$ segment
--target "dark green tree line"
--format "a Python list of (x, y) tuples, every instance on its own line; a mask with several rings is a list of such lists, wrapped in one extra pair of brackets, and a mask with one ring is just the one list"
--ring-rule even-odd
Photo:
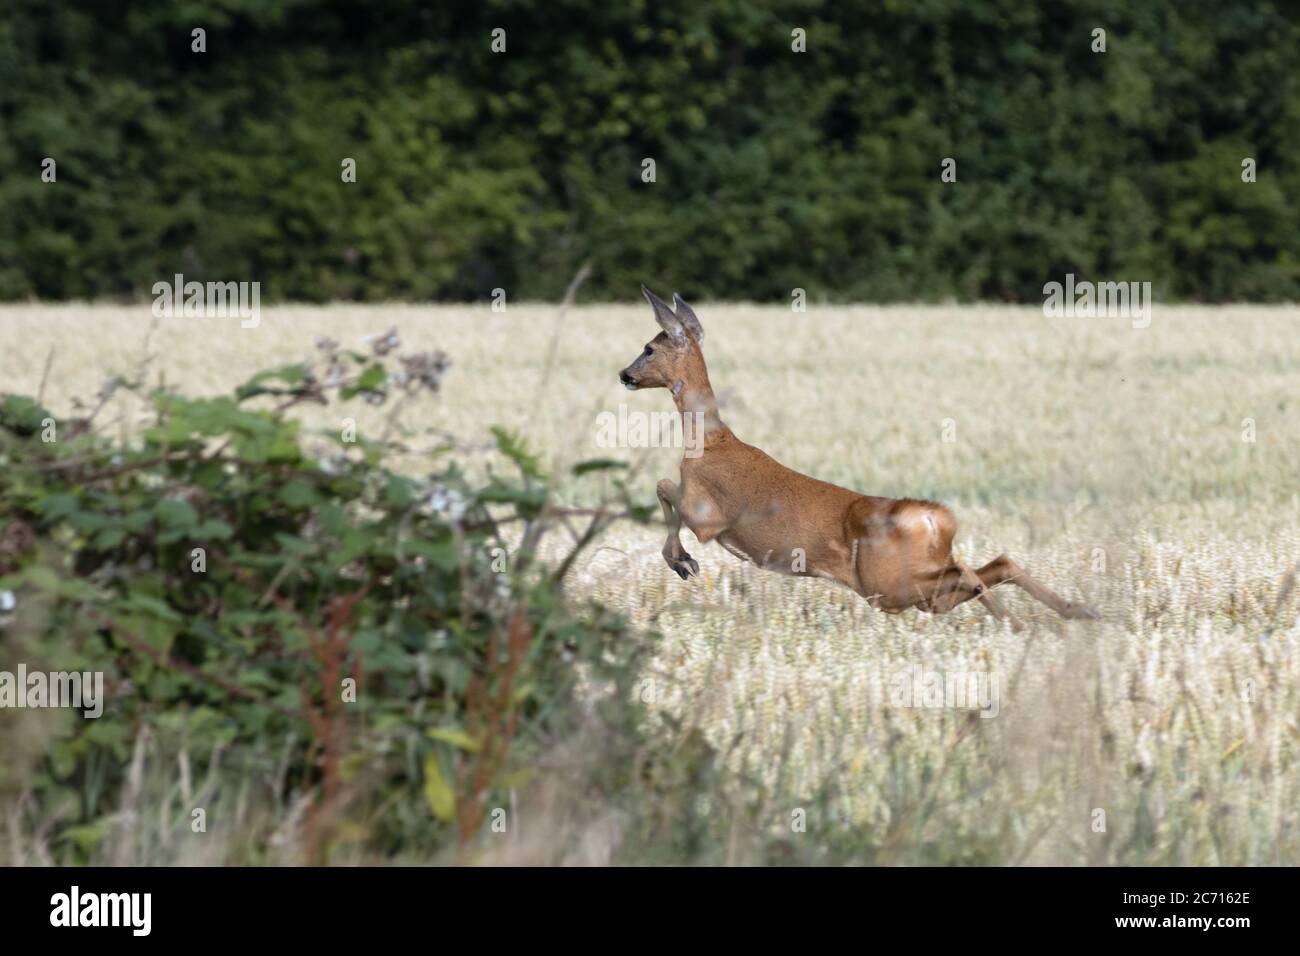
[[(627, 298), (650, 277), (695, 296), (786, 301), (797, 286), (815, 300), (1040, 300), (1043, 283), (1071, 271), (1081, 278), (1150, 280), (1162, 298), (1207, 301), (1296, 299), (1300, 290), (1300, 94), (1300, 23), (1288, 4), (1094, 0), (875, 0), (855, 5), (818, 0), (417, 2), (408, 0), (202, 0), (158, 4), (8, 0), (0, 28), (0, 299), (148, 296), (152, 284), (182, 271), (188, 279), (261, 281), (267, 299), (467, 300), (504, 287), (513, 299), (558, 298), (580, 261), (596, 260), (585, 296)], [(944, 157), (957, 160), (957, 182), (940, 181)], [(356, 160), (356, 183), (341, 181), (343, 159)], [(57, 182), (42, 182), (43, 159), (56, 160)], [(806, 53), (791, 50), (794, 29), (806, 30)], [(206, 53), (192, 50), (194, 28), (205, 30)], [(505, 29), (505, 53), (491, 50), (495, 28)], [(1242, 182), (1245, 158), (1256, 162), (1256, 182)], [(1093, 52), (1095, 28), (1106, 30), (1106, 52)], [(655, 182), (642, 181), (644, 159), (655, 160)]]

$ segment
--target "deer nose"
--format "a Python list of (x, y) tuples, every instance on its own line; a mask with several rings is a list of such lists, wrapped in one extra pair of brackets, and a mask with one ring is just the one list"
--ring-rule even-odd
[(619, 381), (626, 386), (634, 384), (632, 379), (627, 369), (625, 369), (619, 372)]

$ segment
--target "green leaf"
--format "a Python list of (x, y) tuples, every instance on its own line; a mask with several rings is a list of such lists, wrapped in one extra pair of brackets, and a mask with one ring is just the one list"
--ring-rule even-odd
[(176, 632), (174, 624), (148, 612), (123, 615), (116, 621), (124, 631), (140, 639), (165, 656), (169, 654)]
[(305, 480), (299, 479), (294, 479), (281, 486), (279, 493), (279, 500), (289, 507), (295, 509), (305, 509), (313, 506), (320, 501), (320, 497), (315, 488)]
[(121, 606), (128, 610), (140, 612), (174, 623), (183, 623), (184, 617), (164, 601), (156, 597), (138, 592), (131, 592), (122, 602)]
[(107, 835), (111, 828), (113, 821), (111, 817), (104, 817), (90, 824), (70, 827), (62, 831), (61, 838), (72, 843), (84, 854), (92, 854)]
[(153, 522), (153, 512), (143, 508), (132, 512), (123, 518), (123, 527), (132, 534), (140, 534), (148, 530)]
[(432, 542), (418, 539), (405, 542), (403, 546), (406, 553), (424, 558), (438, 568), (448, 572), (457, 570), (460, 564), (455, 545), (452, 539), (448, 538), (442, 541)]
[(575, 476), (580, 476), (589, 472), (607, 470), (620, 470), (629, 468), (628, 463), (606, 458), (583, 461), (574, 465), (572, 471)]
[(100, 550), (109, 550), (115, 548), (126, 539), (126, 531), (120, 527), (109, 527), (99, 532), (95, 537), (93, 543), (94, 547)]
[(358, 385), (362, 390), (372, 390), (383, 384), (386, 379), (386, 371), (381, 365), (372, 365), (365, 370), (359, 378)]
[(441, 727), (428, 729), (425, 735), (433, 739), (444, 741), (462, 750), (476, 754), (481, 748), (481, 744), (461, 729), (452, 727)]
[(522, 437), (500, 426), (493, 426), (490, 431), (496, 439), (498, 450), (514, 462), (525, 476), (536, 479), (543, 479), (544, 475), (541, 469), (539, 456), (531, 451)]
[(227, 523), (220, 520), (214, 519), (204, 522), (194, 529), (193, 537), (202, 540), (230, 540), (233, 536), (233, 528)]
[(384, 643), (384, 635), (382, 631), (372, 628), (365, 628), (357, 630), (350, 643), (351, 648), (359, 655), (370, 655), (379, 651)]
[(57, 593), (59, 589), (60, 578), (50, 567), (42, 565), (32, 565), (22, 575), (28, 583), (39, 591), (47, 593)]
[(198, 524), (198, 515), (194, 508), (186, 501), (178, 499), (163, 499), (154, 507), (154, 512), (163, 528), (171, 530), (190, 530)]
[(43, 517), (50, 521), (56, 521), (66, 518), (77, 511), (80, 506), (80, 500), (77, 495), (68, 493), (60, 493), (47, 496), (39, 502), (38, 507)]
[(478, 491), (476, 496), (478, 501), (485, 503), (514, 503), (522, 509), (538, 510), (545, 504), (546, 494), (543, 488), (526, 489), (504, 485), (499, 483), (484, 488)]
[(454, 792), (443, 776), (436, 755), (430, 754), (425, 757), (423, 766), (425, 778), (423, 792), (426, 800), (434, 817), (445, 822), (451, 821), (455, 811), (455, 797)]
[(372, 392), (378, 390), (385, 382), (388, 374), (382, 365), (374, 364), (365, 369), (359, 377), (356, 383), (343, 387), (340, 391), (340, 396), (344, 399), (349, 399), (363, 392)]
[(238, 428), (251, 428), (257, 422), (269, 423), (269, 419), (241, 409), (231, 398), (203, 399), (186, 399), (173, 395), (160, 395), (156, 402), (160, 415), (166, 416), (166, 424), (162, 431), (162, 440), (168, 442), (184, 442), (193, 435), (214, 436), (228, 433)]
[[(246, 383), (238, 387), (235, 394), (238, 401), (263, 394), (282, 394), (286, 391), (296, 391), (306, 380), (306, 367), (302, 362), (260, 372)], [(288, 389), (267, 387), (267, 382), (278, 382), (290, 387)]]
[(385, 489), (385, 499), (388, 504), (397, 508), (408, 508), (416, 498), (420, 485), (415, 481), (402, 475), (390, 474)]
[(47, 418), (54, 418), (49, 412), (29, 397), (15, 394), (5, 396), (3, 402), (0, 402), (0, 425), (20, 435), (32, 435), (42, 427), (42, 422)]
[(347, 529), (340, 537), (339, 546), (329, 555), (336, 566), (342, 566), (370, 552), (373, 546), (377, 543), (373, 537), (358, 529)]
[(69, 516), (68, 521), (71, 526), (80, 532), (87, 533), (97, 532), (111, 525), (111, 519), (102, 513), (91, 511), (79, 511)]
[(317, 514), (317, 519), (322, 527), (327, 533), (335, 535), (341, 534), (343, 529), (347, 527), (347, 517), (345, 511), (336, 503), (327, 503), (320, 508)]
[(277, 532), (274, 537), (279, 548), (291, 557), (302, 557), (313, 551), (316, 545), (302, 538), (281, 532)]

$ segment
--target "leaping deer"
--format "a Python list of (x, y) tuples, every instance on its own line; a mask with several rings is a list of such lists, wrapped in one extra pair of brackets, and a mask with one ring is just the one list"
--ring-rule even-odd
[(929, 501), (868, 496), (793, 471), (737, 437), (721, 420), (701, 349), (703, 329), (692, 308), (677, 294), (673, 309), (643, 286), (642, 290), (662, 331), (647, 343), (642, 353), (618, 375), (627, 389), (667, 388), (682, 416), (688, 447), (700, 452), (682, 457), (680, 488), (667, 478), (658, 482), (657, 493), (669, 530), (663, 551), (667, 565), (684, 580), (700, 568), (679, 540), (683, 523), (704, 543), (715, 540), (736, 556), (770, 570), (828, 578), (850, 588), (879, 610), (897, 614), (910, 607), (942, 614), (975, 597), (999, 620), (1008, 618), (1017, 631), (1022, 625), (991, 593), (996, 586), (1011, 582), (1067, 619), (1099, 619), (1098, 612), (1084, 603), (1069, 602), (1033, 578), (1005, 553), (973, 571), (952, 553), (956, 521), (948, 507)]

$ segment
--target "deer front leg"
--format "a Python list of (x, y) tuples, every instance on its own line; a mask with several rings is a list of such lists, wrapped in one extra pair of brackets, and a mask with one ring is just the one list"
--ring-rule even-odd
[(942, 614), (973, 598), (977, 598), (997, 620), (1009, 619), (1013, 632), (1021, 632), (1023, 624), (1015, 614), (1005, 608), (992, 592), (992, 586), (987, 584), (978, 574), (963, 563), (954, 559), (951, 565), (939, 573), (934, 583), (934, 593), (928, 602), (929, 608), (933, 613)]
[(684, 549), (680, 541), (681, 517), (680, 513), (681, 497), (677, 486), (667, 478), (657, 483), (657, 495), (662, 507), (665, 520), (669, 527), (669, 531), (662, 553), (669, 567), (684, 580), (691, 574), (699, 575), (699, 565)]
[(1030, 596), (1051, 608), (1065, 619), (1099, 620), (1101, 616), (1097, 610), (1085, 603), (1069, 601), (1036, 580), (1006, 554), (1002, 554), (975, 572), (979, 579), (990, 588), (1006, 582), (1015, 584), (1027, 592)]

